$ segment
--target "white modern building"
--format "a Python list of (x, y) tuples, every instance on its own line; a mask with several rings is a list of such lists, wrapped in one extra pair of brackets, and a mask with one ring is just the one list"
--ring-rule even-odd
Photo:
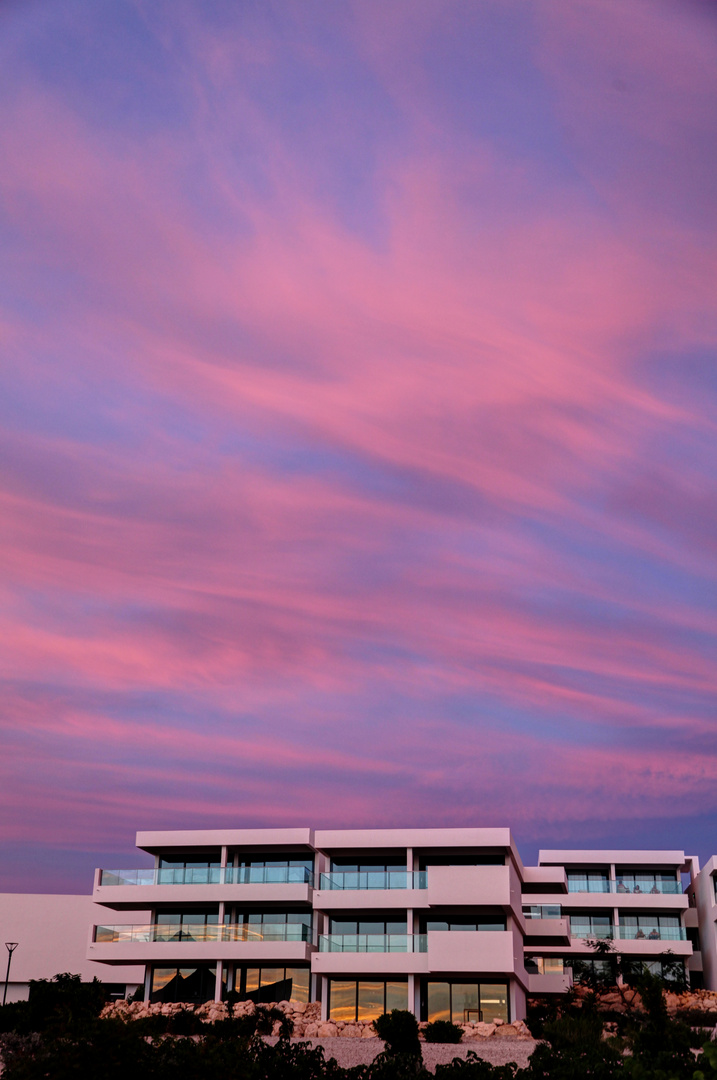
[[(523, 1018), (528, 994), (562, 993), (571, 985), (576, 961), (596, 963), (592, 941), (609, 939), (615, 951), (655, 967), (674, 957), (687, 968), (691, 984), (717, 989), (717, 917), (714, 858), (700, 874), (698, 860), (680, 851), (541, 851), (538, 866), (525, 867), (508, 829), (317, 830), (297, 828), (140, 832), (136, 843), (155, 865), (133, 870), (97, 870), (92, 897), (0, 897), (0, 935), (18, 942), (8, 999), (25, 996), (28, 980), (66, 970), (98, 976), (120, 995), (138, 989), (151, 1000), (199, 1001), (232, 995), (257, 1000), (320, 1000), (324, 1018), (369, 1019), (391, 1008), (409, 1008), (423, 1019), (482, 1020)], [(38, 948), (38, 927), (52, 922)]]

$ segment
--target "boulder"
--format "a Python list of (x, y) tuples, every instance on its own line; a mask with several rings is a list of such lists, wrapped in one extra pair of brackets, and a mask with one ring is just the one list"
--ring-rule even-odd
[(321, 1038), (337, 1037), (338, 1033), (338, 1028), (336, 1024), (332, 1022), (324, 1022), (318, 1026), (318, 1037)]
[(314, 1038), (318, 1037), (318, 1032), (319, 1026), (316, 1022), (306, 1024), (304, 1032), (304, 1036), (307, 1038)]
[(376, 1038), (378, 1037), (376, 1033), (371, 1024), (365, 1024), (361, 1033), (361, 1038)]
[(517, 1037), (518, 1032), (514, 1024), (508, 1024), (504, 1023), (496, 1027), (495, 1036), (506, 1037)]

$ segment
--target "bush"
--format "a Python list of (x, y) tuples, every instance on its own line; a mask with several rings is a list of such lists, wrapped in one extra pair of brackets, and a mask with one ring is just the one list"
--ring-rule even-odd
[(385, 1013), (373, 1022), (373, 1027), (377, 1034), (386, 1044), (386, 1052), (390, 1055), (406, 1054), (421, 1058), (421, 1050), (418, 1023), (414, 1014), (409, 1011), (393, 1009), (390, 1013)]
[(424, 1037), (426, 1042), (431, 1043), (445, 1043), (456, 1044), (460, 1042), (463, 1034), (462, 1029), (457, 1025), (447, 1020), (437, 1020), (428, 1024), (424, 1031)]

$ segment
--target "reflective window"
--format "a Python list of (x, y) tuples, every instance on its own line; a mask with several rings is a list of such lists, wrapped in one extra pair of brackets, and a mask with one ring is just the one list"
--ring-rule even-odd
[(535, 974), (563, 974), (564, 968), (564, 962), (562, 957), (554, 957), (530, 956), (525, 959), (526, 969)]
[(216, 968), (205, 966), (193, 967), (155, 967), (152, 972), (150, 1001), (167, 1003), (177, 1002), (200, 1003), (214, 999), (216, 983)]
[(406, 980), (333, 980), (329, 980), (329, 1016), (331, 1020), (372, 1020), (386, 1012), (396, 1008), (404, 1010), (408, 1008), (408, 989)]
[(481, 983), (480, 988), (480, 1005), (483, 1021), (489, 1023), (497, 1019), (501, 1019), (506, 1022), (508, 1021), (508, 990), (506, 984), (499, 983), (495, 984)]
[(482, 1020), (488, 1022), (497, 1019), (508, 1020), (508, 991), (507, 984), (460, 981), (451, 981), (444, 982), (427, 981), (426, 985), (423, 1010), (428, 1021), (441, 1020), (450, 1020), (457, 1024)]
[(387, 873), (397, 871), (407, 871), (406, 856), (383, 857), (376, 855), (364, 858), (354, 857), (337, 857), (331, 859), (331, 872), (342, 873)]
[[(234, 990), (241, 996), (254, 995), (268, 1002), (276, 1000), (287, 1000), (305, 1003), (309, 1001), (310, 979), (310, 969), (306, 967), (247, 967), (237, 966), (234, 975)], [(269, 993), (261, 994), (256, 993), (273, 988), (277, 988), (277, 993), (273, 995)]]
[(405, 935), (407, 931), (407, 924), (405, 912), (400, 918), (400, 913), (393, 913), (388, 918), (384, 919), (374, 917), (370, 918), (332, 917), (330, 921), (330, 934), (335, 935), (354, 935), (358, 934), (379, 935), (389, 935), (398, 934)]
[(476, 909), (467, 911), (447, 913), (440, 915), (422, 916), (420, 920), (421, 933), (432, 931), (504, 931), (506, 927), (506, 920), (504, 912), (499, 909)]
[(605, 893), (610, 891), (610, 886), (609, 877), (607, 871), (569, 871), (567, 875), (568, 887), (568, 892), (590, 892)]

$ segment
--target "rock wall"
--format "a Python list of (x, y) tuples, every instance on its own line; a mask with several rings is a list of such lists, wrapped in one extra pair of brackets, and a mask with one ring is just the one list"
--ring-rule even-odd
[[(239, 1002), (230, 1007), (222, 1002), (208, 1002), (198, 1006), (181, 1003), (164, 1004), (156, 1003), (119, 1001), (106, 1005), (100, 1014), (104, 1017), (116, 1017), (127, 1020), (156, 1015), (171, 1016), (179, 1012), (188, 1011), (195, 1013), (203, 1022), (210, 1023), (233, 1016), (238, 1017), (254, 1014), (256, 1008), (253, 1002)], [(294, 1037), (323, 1039), (336, 1037), (360, 1039), (373, 1039), (377, 1038), (371, 1022), (320, 1021), (320, 1002), (304, 1003), (283, 1001), (274, 1006), (291, 1018)], [(460, 1025), (463, 1031), (462, 1042), (507, 1038), (531, 1039), (530, 1031), (522, 1020), (508, 1024), (498, 1020), (493, 1023), (468, 1023)], [(273, 1034), (279, 1035), (279, 1022), (275, 1022)], [(427, 1025), (421, 1022), (419, 1029), (421, 1036)]]

